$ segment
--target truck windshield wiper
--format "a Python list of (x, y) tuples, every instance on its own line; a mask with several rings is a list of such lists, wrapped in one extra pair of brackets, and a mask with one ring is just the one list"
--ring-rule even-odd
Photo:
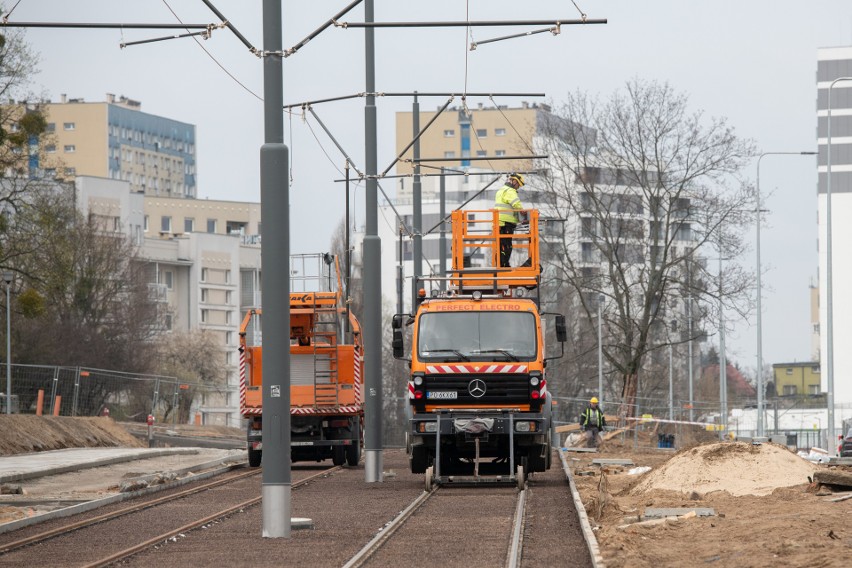
[(466, 361), (470, 361), (469, 357), (457, 350), (453, 349), (435, 349), (423, 351), (424, 355), (426, 354), (441, 353), (452, 353), (459, 357), (462, 360)]
[(514, 361), (520, 360), (512, 353), (506, 350), (502, 349), (489, 349), (487, 350), (483, 350), (473, 351), (472, 354), (500, 353), (506, 356), (509, 360)]

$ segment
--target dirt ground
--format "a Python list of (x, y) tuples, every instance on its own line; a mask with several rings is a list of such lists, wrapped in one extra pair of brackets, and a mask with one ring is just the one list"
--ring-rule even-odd
[[(846, 567), (852, 557), (852, 500), (832, 501), (852, 491), (852, 487), (819, 487), (810, 482), (815, 471), (832, 467), (852, 473), (852, 467), (813, 464), (785, 448), (771, 444), (753, 445), (741, 442), (718, 442), (709, 438), (677, 451), (656, 448), (652, 434), (644, 433), (636, 438), (607, 440), (598, 453), (566, 452), (607, 567), (712, 566), (761, 567)], [(74, 447), (139, 446), (140, 442), (110, 418), (79, 418), (0, 415), (0, 455)], [(686, 516), (652, 521), (645, 518), (647, 508), (713, 509), (713, 516)], [(180, 434), (207, 437), (241, 435), (241, 431), (211, 427), (179, 427)], [(633, 466), (592, 465), (592, 459), (631, 459)], [(650, 467), (649, 471), (638, 473), (634, 468)]]
[[(852, 472), (852, 467), (813, 464), (784, 447), (771, 444), (709, 441), (676, 451), (653, 448), (650, 436), (646, 435), (635, 442), (632, 437), (607, 441), (598, 453), (566, 452), (607, 567), (679, 566), (796, 567), (846, 567), (852, 563), (852, 500), (831, 501), (851, 491), (852, 487), (818, 487), (810, 481), (819, 469), (833, 467)], [(645, 518), (646, 508), (710, 508), (714, 516), (692, 516), (655, 520)], [(592, 459), (631, 459), (634, 466), (592, 465)], [(650, 467), (649, 471), (640, 473), (633, 468)]]

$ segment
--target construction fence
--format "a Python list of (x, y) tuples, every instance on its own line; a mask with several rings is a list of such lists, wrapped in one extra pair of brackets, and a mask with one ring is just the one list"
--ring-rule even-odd
[[(6, 413), (8, 403), (13, 413), (65, 416), (110, 416), (119, 421), (145, 422), (149, 414), (154, 416), (158, 423), (189, 423), (196, 420), (202, 407), (210, 404), (220, 406), (219, 402), (225, 400), (228, 388), (196, 382), (179, 381), (176, 377), (130, 373), (83, 367), (44, 366), (12, 364), (8, 367), (11, 397), (6, 395), (7, 377), (0, 378), (0, 396), (2, 412)], [(0, 376), (6, 375), (7, 367), (1, 366)]]

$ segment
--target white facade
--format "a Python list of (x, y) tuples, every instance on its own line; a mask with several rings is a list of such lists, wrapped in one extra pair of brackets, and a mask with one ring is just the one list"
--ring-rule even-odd
[[(150, 292), (163, 306), (164, 327), (169, 331), (207, 330), (220, 338), (222, 366), (225, 378), (225, 388), (202, 401), (199, 410), (202, 414), (204, 423), (239, 427), (242, 421), (239, 412), (238, 334), (242, 317), (248, 309), (260, 306), (260, 244), (247, 244), (246, 235), (235, 232), (231, 234), (196, 232), (165, 236), (156, 231), (146, 234), (143, 229), (144, 218), (152, 213), (146, 210), (146, 202), (152, 201), (157, 214), (169, 209), (163, 206), (162, 199), (131, 192), (128, 182), (78, 175), (76, 182), (78, 208), (86, 214), (94, 214), (109, 229), (128, 233), (140, 248), (140, 256), (150, 263)], [(204, 200), (204, 208), (233, 208), (236, 203)], [(242, 204), (249, 208), (257, 204)]]
[[(852, 342), (852, 294), (848, 293), (848, 284), (852, 278), (852, 225), (847, 220), (852, 217), (852, 81), (839, 81), (831, 89), (831, 188), (832, 246), (831, 265), (832, 271), (834, 399), (836, 403), (852, 403), (852, 350), (847, 348)], [(827, 208), (828, 92), (830, 84), (839, 77), (852, 77), (852, 46), (818, 49), (817, 89), (819, 164), (818, 210), (819, 214), (819, 298), (820, 344), (823, 390), (828, 391), (827, 331), (827, 269), (828, 265), (826, 231)]]

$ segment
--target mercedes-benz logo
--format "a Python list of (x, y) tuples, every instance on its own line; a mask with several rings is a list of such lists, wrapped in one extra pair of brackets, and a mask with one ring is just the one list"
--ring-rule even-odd
[(469, 383), (468, 388), (469, 393), (475, 398), (480, 398), (485, 395), (486, 391), (486, 385), (484, 381), (480, 379), (474, 379)]

